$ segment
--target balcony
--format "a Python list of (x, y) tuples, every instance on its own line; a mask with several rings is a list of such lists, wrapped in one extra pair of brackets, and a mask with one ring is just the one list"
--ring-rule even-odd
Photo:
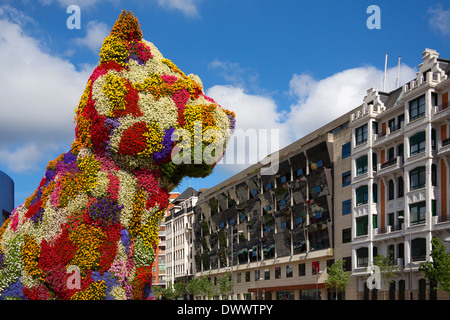
[(398, 156), (394, 158), (383, 163), (378, 163), (377, 166), (377, 175), (378, 177), (385, 174), (389, 174), (394, 172), (403, 168), (403, 160), (401, 156)]
[(404, 122), (402, 122), (397, 125), (392, 126), (390, 127), (386, 127), (386, 132), (383, 134), (379, 134), (381, 135), (374, 134), (373, 145), (374, 147), (381, 146), (385, 145), (388, 141), (390, 142), (394, 140), (403, 140)]
[(438, 106), (434, 106), (432, 109), (432, 120), (435, 121), (446, 121), (450, 115), (450, 108), (448, 107), (448, 103), (446, 103)]
[(450, 138), (449, 138), (442, 140), (441, 145), (439, 148), (438, 154), (436, 155), (440, 156), (449, 155), (450, 153)]

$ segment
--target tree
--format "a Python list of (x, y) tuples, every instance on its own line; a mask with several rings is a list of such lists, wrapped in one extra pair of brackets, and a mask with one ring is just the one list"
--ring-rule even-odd
[(350, 273), (346, 272), (343, 267), (344, 262), (341, 258), (327, 268), (328, 277), (325, 281), (325, 287), (331, 289), (336, 295), (336, 300), (339, 294), (344, 292), (349, 282), (350, 277)]
[(432, 238), (432, 246), (433, 248), (430, 255), (432, 259), (432, 262), (425, 262), (420, 265), (419, 271), (423, 272), (424, 278), (426, 278), (429, 284), (437, 284), (433, 289), (438, 290), (436, 289), (443, 290), (449, 294), (450, 294), (450, 255), (445, 253), (446, 248), (443, 242), (438, 238)]
[(202, 293), (201, 288), (200, 279), (198, 278), (190, 278), (186, 285), (186, 289), (189, 294), (193, 296), (194, 296), (194, 298)]
[(156, 300), (158, 300), (162, 297), (164, 293), (164, 289), (163, 287), (158, 285), (153, 285), (155, 286), (152, 286), (153, 293), (155, 297)]
[(187, 287), (185, 283), (180, 278), (177, 282), (176, 280), (174, 284), (175, 295), (178, 299), (179, 298), (185, 299), (187, 292)]
[(171, 281), (170, 280), (167, 284), (165, 290), (164, 288), (163, 297), (164, 299), (171, 300), (175, 299), (176, 297), (175, 291)]
[(218, 278), (217, 280), (219, 293), (228, 297), (229, 294), (231, 294), (232, 282), (230, 279), (231, 279), (231, 275), (230, 273), (226, 273)]
[(200, 279), (199, 285), (201, 294), (208, 298), (209, 299), (215, 295), (217, 290), (216, 291), (216, 287), (214, 284), (208, 277), (205, 276), (201, 278)]
[(385, 293), (389, 288), (389, 287), (394, 280), (392, 279), (400, 269), (398, 265), (395, 265), (392, 250), (386, 257), (381, 255), (377, 255), (374, 259), (373, 264), (379, 267), (381, 279), (380, 287), (383, 292), (383, 299), (385, 299)]

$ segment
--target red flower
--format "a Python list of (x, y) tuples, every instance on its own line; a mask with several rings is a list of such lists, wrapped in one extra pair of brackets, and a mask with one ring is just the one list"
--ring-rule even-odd
[(146, 146), (146, 139), (144, 133), (148, 131), (147, 126), (145, 122), (139, 122), (134, 124), (130, 127), (124, 132), (121, 140), (119, 146), (119, 153), (126, 155), (135, 155), (145, 150)]

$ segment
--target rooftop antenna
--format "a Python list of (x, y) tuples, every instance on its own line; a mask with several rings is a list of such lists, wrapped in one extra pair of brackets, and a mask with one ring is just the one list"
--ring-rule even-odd
[(401, 60), (401, 56), (400, 54), (398, 61), (397, 77), (396, 82), (396, 88), (398, 88), (399, 84), (400, 70)]
[(386, 52), (385, 61), (384, 75), (383, 82), (383, 92), (385, 92), (386, 84), (386, 78), (387, 66), (388, 52)]

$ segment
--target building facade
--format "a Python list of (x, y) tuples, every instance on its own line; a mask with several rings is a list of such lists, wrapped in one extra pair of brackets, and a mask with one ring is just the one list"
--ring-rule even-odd
[(1, 225), (6, 220), (14, 209), (14, 182), (8, 175), (1, 171), (0, 172), (0, 205), (1, 221)]
[(391, 256), (398, 269), (388, 290), (390, 299), (410, 299), (410, 293), (413, 299), (436, 298), (444, 293), (431, 290), (418, 270), (420, 263), (430, 260), (431, 239), (437, 237), (443, 240), (450, 236), (449, 207), (449, 170), (450, 148), (449, 139), (450, 111), (448, 103), (450, 60), (440, 59), (437, 51), (426, 49), (423, 54), (423, 61), (419, 66), (417, 78), (391, 93), (378, 92), (373, 89), (369, 90), (362, 106), (354, 110), (349, 125), (352, 130), (352, 263), (352, 273), (357, 279), (358, 298), (375, 298), (376, 292), (369, 292), (366, 285), (367, 268), (376, 255)]
[(152, 281), (152, 285), (156, 285), (165, 288), (166, 286), (166, 225), (165, 220), (170, 214), (170, 210), (174, 205), (173, 203), (180, 194), (176, 192), (169, 194), (169, 203), (159, 227), (159, 231), (158, 232), (159, 240), (154, 261), (152, 267), (152, 272), (153, 276)]
[[(445, 240), (450, 234), (450, 224), (448, 220), (449, 195), (450, 116), (448, 104), (450, 61), (440, 58), (435, 51), (427, 49), (423, 54), (423, 61), (419, 66), (418, 78), (389, 93), (369, 89), (362, 105), (279, 151), (279, 168), (274, 175), (262, 174), (263, 164), (258, 163), (202, 193), (195, 208), (192, 229), (196, 277), (208, 276), (212, 280), (229, 273), (233, 281), (232, 293), (226, 298), (241, 299), (332, 299), (336, 298), (324, 285), (327, 275), (326, 268), (339, 259), (343, 259), (345, 270), (352, 274), (345, 292), (337, 298), (354, 299), (408, 299), (411, 291), (414, 299), (449, 298), (447, 293), (434, 292), (418, 272), (419, 263), (430, 260), (431, 240), (434, 236)], [(390, 293), (383, 297), (375, 290), (369, 291), (366, 282), (370, 274), (368, 270), (377, 255), (387, 256), (391, 251), (398, 268), (392, 285), (383, 291)]]
[(166, 219), (166, 270), (166, 278), (167, 282), (175, 283), (177, 281), (182, 281), (186, 282), (193, 277), (193, 264), (192, 239), (193, 209), (197, 202), (198, 198), (198, 192), (190, 186), (184, 191), (173, 201), (173, 205), (169, 210), (169, 215)]
[(261, 174), (262, 164), (258, 163), (216, 186), (203, 192), (195, 209), (194, 226), (195, 276), (207, 276), (214, 279), (229, 273), (233, 280), (232, 299), (326, 299), (327, 292), (324, 288), (325, 269), (337, 259), (343, 259), (350, 271), (352, 246), (344, 230), (351, 228), (351, 217), (342, 214), (345, 199), (351, 196), (351, 187), (345, 177), (351, 169), (350, 143), (351, 131), (348, 126), (351, 114), (347, 114), (279, 151), (279, 167), (277, 173), (270, 175)]

